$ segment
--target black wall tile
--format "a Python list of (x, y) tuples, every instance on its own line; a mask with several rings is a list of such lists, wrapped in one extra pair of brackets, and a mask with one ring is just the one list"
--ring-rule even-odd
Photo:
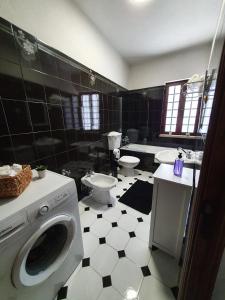
[(0, 29), (0, 46), (1, 44), (0, 51), (0, 57), (3, 59), (5, 59), (15, 63), (19, 63), (19, 57), (18, 52), (16, 48), (13, 34), (1, 29), (1, 26)]
[(33, 128), (33, 131), (45, 131), (50, 130), (48, 113), (47, 106), (45, 103), (41, 103), (29, 102), (28, 104), (30, 112), (31, 120)]
[(13, 147), (11, 142), (11, 138), (8, 136), (3, 136), (5, 137), (0, 137), (0, 163), (1, 165), (13, 163), (15, 162), (15, 159)]
[(47, 103), (52, 104), (61, 104), (61, 97), (58, 89), (46, 86), (45, 85), (45, 89), (46, 99)]
[[(90, 167), (99, 172), (108, 173), (110, 169), (109, 164), (107, 146), (107, 131), (121, 129), (120, 118), (121, 110), (120, 101), (115, 92), (123, 89), (99, 75), (93, 87), (90, 83), (89, 70), (58, 51), (38, 41), (30, 33), (22, 32), (34, 52), (29, 56), (18, 41), (18, 33), (20, 29), (14, 26), (14, 36), (12, 35), (11, 24), (0, 18), (0, 40), (1, 44), (0, 55), (0, 108), (0, 163), (29, 163), (34, 167), (39, 164), (46, 164), (50, 170), (61, 172), (63, 167), (71, 171), (71, 177), (75, 178), (80, 192), (81, 188), (80, 179)], [(93, 108), (93, 112), (97, 113), (94, 117), (91, 111), (90, 120), (91, 122), (98, 117), (98, 107), (99, 107), (99, 130), (87, 130), (83, 129), (81, 99), (84, 94), (92, 94), (99, 93), (99, 105)]]
[(80, 84), (80, 72), (76, 67), (72, 67), (71, 65), (64, 62), (60, 60), (57, 61), (58, 73), (59, 77), (66, 80), (73, 82), (77, 84)]
[(8, 101), (6, 100), (2, 100), (3, 105), (6, 115), (9, 128), (11, 134), (27, 133), (32, 131), (32, 128), (30, 120), (29, 110), (27, 106), (27, 103), (23, 101), (18, 101), (12, 100)]
[(48, 104), (48, 110), (50, 122), (51, 130), (62, 129), (64, 129), (63, 114), (61, 105), (54, 105)]
[(33, 82), (25, 81), (24, 80), (25, 89), (28, 101), (36, 101), (45, 102), (45, 94), (44, 87), (41, 85)]
[(57, 60), (55, 57), (48, 53), (44, 51), (39, 49), (39, 54), (41, 66), (42, 70), (44, 73), (58, 77)]
[(15, 163), (26, 164), (36, 160), (35, 150), (34, 147), (34, 143), (33, 134), (31, 133), (29, 134), (23, 134), (13, 135), (11, 136), (15, 155)]
[(52, 133), (52, 137), (54, 140), (54, 149), (55, 153), (58, 153), (63, 152), (67, 150), (67, 141), (66, 134), (64, 130), (55, 130), (50, 133)]
[(68, 146), (69, 149), (73, 149), (75, 147), (74, 144), (75, 142), (76, 144), (79, 140), (78, 139), (78, 135), (76, 130), (74, 129), (69, 129), (71, 130), (66, 130), (66, 134)]
[(56, 163), (58, 172), (60, 172), (61, 174), (61, 172), (67, 164), (69, 160), (69, 157), (68, 152), (62, 152), (64, 153), (60, 153), (55, 156), (56, 160)]
[(81, 71), (81, 85), (88, 87), (91, 87), (90, 82), (89, 74), (87, 72)]
[(38, 159), (40, 159), (44, 157), (52, 156), (54, 153), (55, 145), (59, 142), (53, 138), (50, 131), (45, 131), (47, 132), (40, 132), (34, 133), (34, 143), (36, 155)]
[(0, 136), (4, 135), (8, 135), (9, 133), (8, 129), (7, 122), (5, 114), (2, 103), (0, 100)]
[(26, 98), (23, 85), (22, 76), (19, 65), (0, 59), (0, 97), (7, 99), (25, 100)]

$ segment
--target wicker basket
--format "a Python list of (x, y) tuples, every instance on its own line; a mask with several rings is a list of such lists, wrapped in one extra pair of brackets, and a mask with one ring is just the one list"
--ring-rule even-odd
[(10, 177), (12, 176), (4, 176), (0, 177), (0, 198), (6, 198), (19, 196), (25, 189), (28, 186), (32, 179), (32, 173), (30, 165), (22, 165), (22, 169), (17, 175)]

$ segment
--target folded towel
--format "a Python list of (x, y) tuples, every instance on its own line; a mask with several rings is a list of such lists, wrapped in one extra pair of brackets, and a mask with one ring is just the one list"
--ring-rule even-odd
[(5, 165), (1, 167), (0, 168), (0, 176), (12, 176), (10, 177), (17, 175), (17, 173), (18, 173), (22, 170), (22, 166), (18, 164), (13, 164), (13, 166)]
[(11, 169), (9, 165), (5, 165), (1, 167), (0, 168), (0, 176), (9, 176), (11, 172)]
[(18, 172), (22, 170), (22, 166), (19, 164), (13, 164), (12, 168), (15, 172), (19, 173)]

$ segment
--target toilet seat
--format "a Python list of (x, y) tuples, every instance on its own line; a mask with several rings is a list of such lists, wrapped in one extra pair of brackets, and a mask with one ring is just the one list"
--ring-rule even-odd
[(129, 163), (133, 164), (133, 163), (135, 164), (140, 162), (140, 159), (136, 157), (132, 156), (123, 156), (120, 158), (120, 162)]

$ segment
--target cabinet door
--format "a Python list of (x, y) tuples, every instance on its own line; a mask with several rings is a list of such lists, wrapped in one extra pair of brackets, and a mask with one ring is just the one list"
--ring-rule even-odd
[(155, 194), (156, 198), (154, 200), (156, 201), (155, 212), (154, 228), (153, 235), (153, 240), (154, 244), (158, 244), (158, 247), (170, 254), (179, 259), (181, 250), (185, 227), (186, 220), (190, 198), (191, 189), (186, 187), (179, 184), (170, 183), (165, 181), (159, 180), (156, 184), (157, 191)]

